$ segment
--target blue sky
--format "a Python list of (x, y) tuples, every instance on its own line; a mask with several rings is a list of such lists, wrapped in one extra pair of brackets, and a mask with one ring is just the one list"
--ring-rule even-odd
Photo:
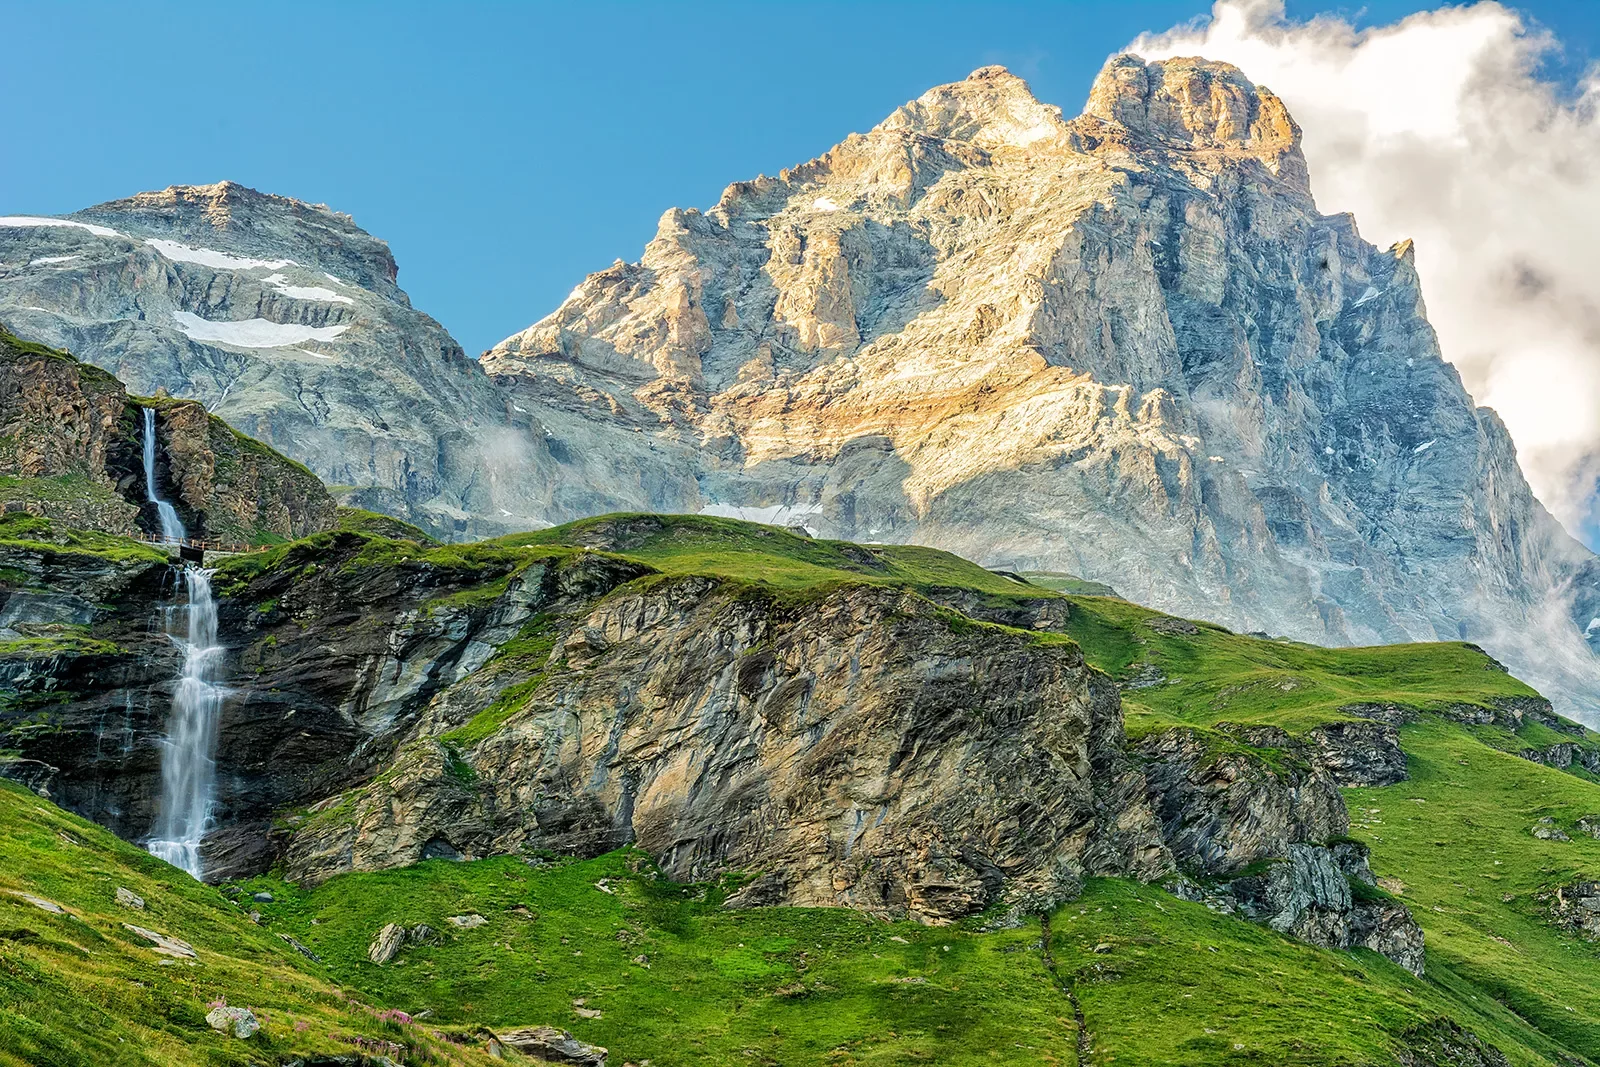
[[(274, 5), (26, 4), (0, 0), (8, 47), (0, 72), (0, 123), (7, 161), (0, 169), (0, 213), (61, 213), (149, 188), (231, 179), (267, 191), (331, 205), (392, 244), (414, 304), (438, 317), (473, 354), (548, 312), (588, 272), (638, 255), (665, 208), (712, 205), (725, 184), (806, 160), (935, 84), (961, 78), (978, 66), (1001, 62), (1030, 80), (1037, 95), (1075, 113), (1103, 59), (1144, 30), (1160, 30), (1206, 13), (1206, 0), (1027, 3), (374, 4)], [(1600, 25), (1600, 2), (1533, 0), (1520, 8), (1556, 33), (1566, 45), (1557, 73), (1570, 78), (1590, 64)], [(1290, 1), (1291, 16), (1332, 9), (1365, 23), (1386, 22), (1428, 5), (1380, 0), (1358, 5)]]

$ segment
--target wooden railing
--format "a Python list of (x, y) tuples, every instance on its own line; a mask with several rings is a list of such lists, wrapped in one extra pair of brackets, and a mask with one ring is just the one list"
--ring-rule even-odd
[(206, 539), (185, 538), (181, 539), (138, 538), (138, 542), (154, 547), (179, 552), (185, 547), (207, 553), (216, 553), (234, 555), (264, 551), (272, 546), (231, 543)]

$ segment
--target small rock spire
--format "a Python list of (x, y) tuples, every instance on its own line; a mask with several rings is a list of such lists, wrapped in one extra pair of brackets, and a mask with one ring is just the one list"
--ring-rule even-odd
[(1239, 149), (1258, 157), (1282, 178), (1309, 193), (1309, 176), (1300, 147), (1301, 132), (1281, 100), (1268, 89), (1253, 84), (1237, 66), (1194, 56), (1149, 62), (1130, 53), (1110, 58), (1093, 85), (1084, 114), (1117, 123), (1138, 134), (1176, 146)]

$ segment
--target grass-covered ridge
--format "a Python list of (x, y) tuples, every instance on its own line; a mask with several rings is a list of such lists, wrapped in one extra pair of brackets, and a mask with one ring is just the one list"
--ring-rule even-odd
[(50, 556), (58, 555), (96, 558), (110, 563), (164, 563), (170, 561), (166, 553), (159, 549), (129, 538), (92, 531), (71, 528), (49, 519), (21, 513), (0, 513), (0, 550), (13, 549)]
[(1066, 628), (1090, 662), (1125, 683), (1124, 704), (1130, 735), (1174, 725), (1210, 726), (1219, 722), (1268, 723), (1294, 731), (1348, 716), (1339, 709), (1355, 703), (1392, 703), (1425, 710), (1464, 704), (1488, 706), (1500, 698), (1538, 697), (1534, 690), (1500, 668), (1476, 646), (1460, 642), (1419, 643), (1358, 648), (1329, 648), (1281, 639), (1266, 639), (1236, 634), (1210, 623), (1187, 623), (1117, 598), (1071, 597), (1072, 613)]
[[(321, 990), (341, 987), (378, 1008), (429, 1014), (425, 1025), (472, 1036), (482, 1028), (553, 1024), (612, 1049), (612, 1063), (699, 1064), (1388, 1064), (1441, 1026), (1468, 1028), (1519, 1065), (1600, 1061), (1600, 950), (1551, 924), (1547, 894), (1578, 879), (1600, 879), (1600, 841), (1581, 834), (1579, 819), (1600, 813), (1600, 782), (1518, 758), (1519, 749), (1594, 738), (1535, 723), (1469, 726), (1443, 713), (1534, 694), (1475, 648), (1461, 642), (1332, 650), (1183, 622), (1121, 600), (1017, 582), (935, 549), (811, 540), (773, 527), (695, 516), (612, 516), (474, 544), (440, 544), (384, 516), (343, 512), (338, 529), (221, 563), (215, 586), (224, 597), (253, 591), (269, 616), (278, 597), (328, 579), (377, 585), (397, 571), (419, 578), (422, 612), (487, 611), (517, 574), (544, 562), (633, 561), (640, 585), (702, 574), (775, 602), (856, 582), (907, 589), (962, 606), (1038, 601), (1067, 607), (1057, 640), (1077, 642), (1090, 662), (1127, 685), (1122, 697), (1132, 737), (1177, 724), (1229, 738), (1221, 724), (1276, 724), (1296, 734), (1366, 703), (1405, 705), (1418, 717), (1400, 731), (1412, 778), (1388, 789), (1349, 790), (1353, 836), (1369, 845), (1382, 888), (1410, 906), (1428, 935), (1427, 977), (1418, 980), (1377, 955), (1322, 950), (1123, 879), (1090, 879), (1082, 899), (1018, 929), (984, 932), (981, 918), (942, 929), (876, 922), (842, 909), (723, 909), (724, 885), (674, 886), (633, 852), (535, 866), (515, 857), (337, 877), (309, 891), (266, 877), (247, 886), (273, 893), (258, 928), (230, 904), (125, 845), (117, 864), (67, 851), (36, 797), (0, 805), (0, 883), (77, 907), (116, 934), (103, 904), (105, 870), (144, 896), (187, 902), (144, 922), (211, 952), (196, 969), (135, 969), (139, 949), (82, 942), (79, 958), (43, 913), (0, 911), (0, 1064), (35, 1031), (51, 1035), (61, 1062), (116, 1061), (106, 1046), (60, 1036), (87, 1021), (91, 1035), (115, 1024), (155, 1063), (192, 1032), (191, 995), (216, 993), (178, 980), (214, 976), (215, 991), (265, 1008), (273, 1041), (279, 1015), (343, 1050), (357, 1033), (409, 1042), (418, 1025), (384, 1021)], [(465, 752), (517, 713), (533, 688), (557, 683), (564, 668), (548, 657), (571, 617), (539, 615), (505, 642), (474, 678), (497, 680), (482, 713), (427, 743)], [(382, 968), (365, 959), (373, 935), (388, 921), (435, 930)], [(60, 552), (73, 535), (17, 518), (16, 534)], [(289, 934), (324, 959), (320, 965), (284, 949), (274, 934)], [(1571, 841), (1535, 839), (1531, 831), (1547, 816)], [(26, 949), (30, 978), (6, 986), (8, 967)], [(97, 985), (90, 1001), (75, 974), (81, 957)], [(41, 940), (4, 938), (28, 919)], [(81, 551), (114, 551), (127, 545), (89, 538)], [(19, 860), (31, 848), (46, 857), (35, 871)], [(458, 928), (449, 917), (475, 914), (487, 922)]]
[(510, 545), (579, 546), (602, 550), (644, 563), (663, 573), (710, 575), (765, 585), (777, 589), (797, 589), (844, 582), (896, 585), (919, 590), (953, 588), (1004, 597), (1052, 595), (1047, 590), (1008, 579), (949, 552), (913, 545), (860, 545), (850, 542), (813, 539), (783, 529), (737, 520), (695, 515), (621, 514), (582, 520), (534, 533), (513, 535), (490, 542)]

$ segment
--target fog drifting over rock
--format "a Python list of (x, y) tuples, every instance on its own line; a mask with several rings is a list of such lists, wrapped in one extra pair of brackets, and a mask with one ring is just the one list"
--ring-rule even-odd
[(1195, 55), (1232, 62), (1283, 99), (1304, 129), (1304, 145), (1321, 211), (1353, 211), (1365, 237), (1381, 245), (1412, 237), (1429, 312), (1444, 351), (1477, 401), (1496, 409), (1512, 431), (1526, 475), (1542, 500), (1575, 533), (1593, 513), (1600, 462), (1600, 311), (1592, 280), (1600, 271), (1600, 74), (1592, 69), (1576, 89), (1540, 79), (1539, 61), (1560, 46), (1552, 36), (1497, 2), (1420, 12), (1393, 24), (1358, 30), (1342, 18), (1323, 14), (1305, 22), (1288, 19), (1282, 0), (1218, 0), (1209, 21), (1142, 37), (1127, 49), (1150, 59)]

